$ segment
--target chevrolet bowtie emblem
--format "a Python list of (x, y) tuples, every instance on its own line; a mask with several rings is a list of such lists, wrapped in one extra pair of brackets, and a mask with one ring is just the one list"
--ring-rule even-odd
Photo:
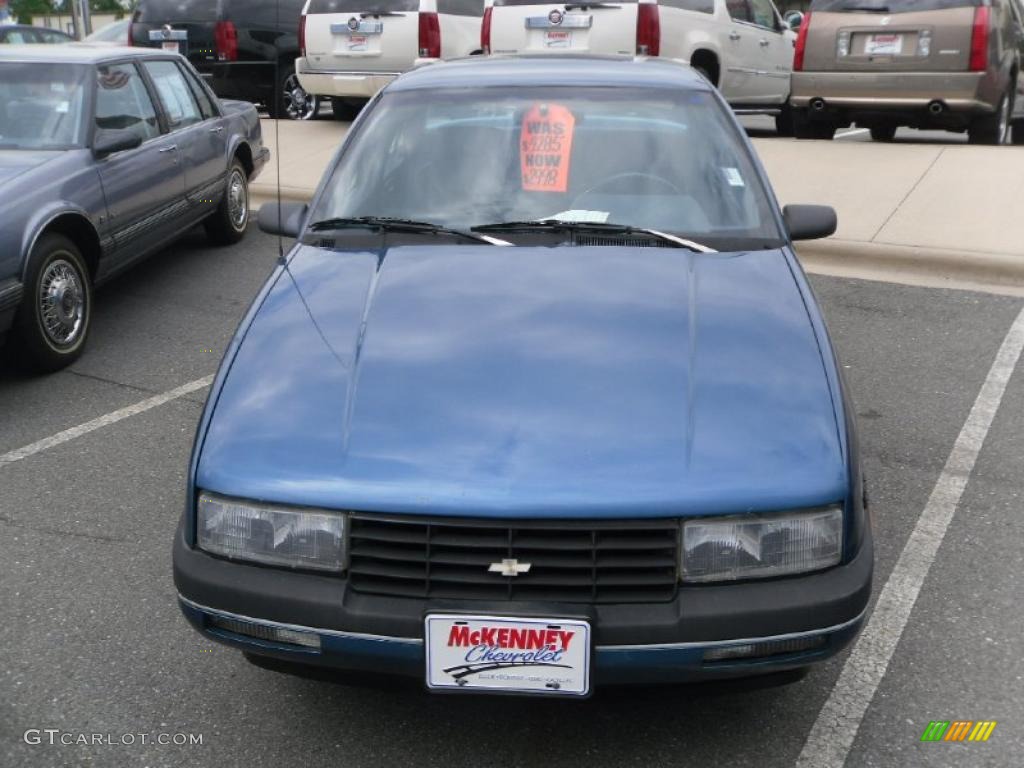
[(493, 563), (489, 565), (488, 571), (492, 573), (497, 573), (503, 576), (512, 577), (527, 573), (531, 570), (532, 564), (528, 563), (521, 563), (515, 559), (504, 559), (499, 562)]

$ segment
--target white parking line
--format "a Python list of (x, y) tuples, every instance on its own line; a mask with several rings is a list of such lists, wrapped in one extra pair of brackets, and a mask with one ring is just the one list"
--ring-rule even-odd
[(74, 427), (62, 431), (43, 439), (4, 454), (0, 455), (0, 467), (19, 461), (79, 437), (88, 433), (157, 407), (209, 386), (215, 377), (210, 375), (104, 415)]
[(871, 131), (869, 129), (859, 128), (838, 133), (835, 135), (835, 139), (840, 139), (863, 134), (869, 133)]
[(865, 713), (883, 678), (962, 495), (1024, 345), (1024, 313), (1023, 309), (1010, 327), (926, 505), (875, 605), (873, 613), (844, 665), (838, 680), (818, 716), (796, 763), (799, 768), (841, 768), (844, 764)]

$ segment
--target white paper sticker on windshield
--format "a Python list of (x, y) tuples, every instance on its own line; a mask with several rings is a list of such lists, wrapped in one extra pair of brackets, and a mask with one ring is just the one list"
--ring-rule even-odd
[(577, 209), (573, 209), (564, 211), (543, 218), (548, 219), (552, 219), (564, 222), (585, 223), (606, 223), (611, 212), (596, 211)]
[(723, 167), (722, 170), (729, 185), (735, 187), (744, 187), (745, 184), (738, 170), (733, 167)]
[(55, 109), (56, 113), (65, 114), (69, 112), (69, 102), (64, 101), (56, 104)]

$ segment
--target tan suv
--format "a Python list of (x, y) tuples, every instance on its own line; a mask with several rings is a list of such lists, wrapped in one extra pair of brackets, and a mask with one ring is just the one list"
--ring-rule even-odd
[[(803, 21), (796, 45), (791, 101), (796, 135), (800, 138), (832, 139), (836, 129), (854, 123), (869, 128), (874, 140), (891, 141), (898, 126), (968, 132), (971, 143), (1000, 144), (1010, 141), (1012, 124), (1024, 118), (1024, 96), (1019, 92), (1024, 80), (1017, 77), (1024, 54), (1024, 14), (1019, 0), (815, 0)], [(1016, 143), (1024, 143), (1024, 123), (1016, 129)]]

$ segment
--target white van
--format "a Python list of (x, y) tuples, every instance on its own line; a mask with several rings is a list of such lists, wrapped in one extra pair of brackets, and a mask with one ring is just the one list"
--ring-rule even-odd
[(776, 113), (779, 132), (791, 132), (788, 103), (796, 33), (785, 23), (771, 0), (613, 0), (609, 2), (542, 3), (535, 0), (486, 0), (481, 39), (485, 53), (584, 53), (658, 56), (686, 61), (703, 72), (734, 108)]
[(342, 119), (352, 119), (367, 99), (400, 74), (422, 63), (442, 58), (452, 58), (480, 51), (480, 31), (484, 0), (308, 0), (303, 9), (300, 24), (300, 57), (296, 62), (296, 71), (301, 85), (310, 94), (331, 98), (335, 116)]

